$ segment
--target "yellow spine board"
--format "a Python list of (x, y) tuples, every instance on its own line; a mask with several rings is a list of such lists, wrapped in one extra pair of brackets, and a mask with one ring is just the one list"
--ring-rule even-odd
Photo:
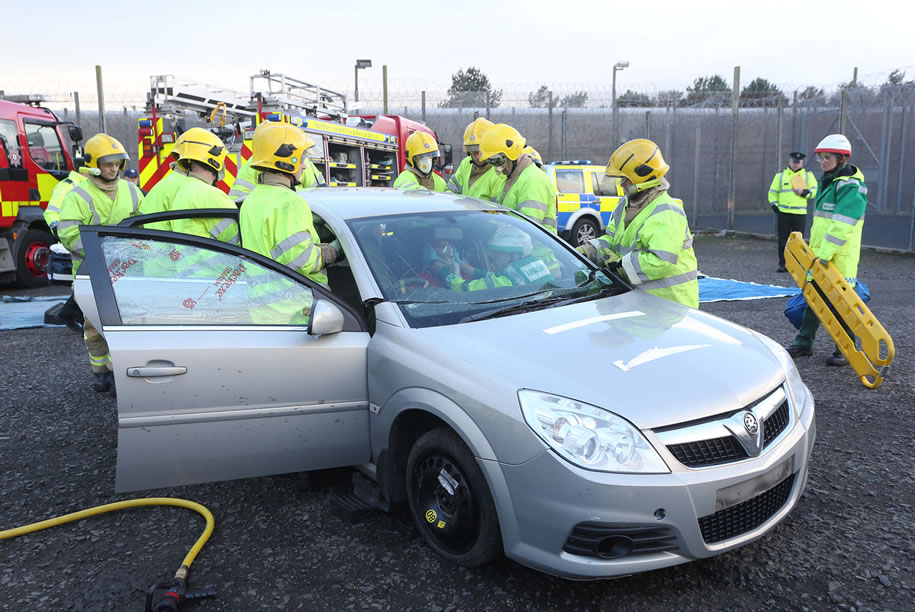
[[(803, 292), (805, 299), (861, 381), (866, 387), (875, 389), (880, 386), (895, 356), (894, 343), (889, 334), (840, 273), (832, 262), (814, 264), (816, 257), (799, 232), (793, 232), (789, 237), (785, 248), (786, 264), (787, 269)], [(807, 281), (807, 271), (812, 269), (811, 282)], [(843, 327), (842, 322), (851, 330), (852, 338)]]

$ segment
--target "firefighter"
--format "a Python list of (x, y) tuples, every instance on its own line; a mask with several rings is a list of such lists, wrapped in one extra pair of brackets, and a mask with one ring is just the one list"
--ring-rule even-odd
[[(84, 156), (87, 165), (80, 170), (88, 175), (87, 179), (72, 188), (63, 199), (58, 231), (61, 242), (71, 252), (74, 279), (85, 256), (80, 235), (80, 227), (84, 225), (114, 225), (126, 218), (137, 214), (143, 196), (138, 187), (119, 178), (129, 158), (121, 143), (107, 134), (99, 133), (86, 142)], [(94, 375), (93, 387), (97, 392), (115, 391), (107, 342), (86, 318), (83, 325), (84, 337)]]
[[(846, 136), (839, 134), (827, 135), (817, 146), (815, 152), (823, 174), (820, 179), (809, 245), (817, 258), (823, 262), (832, 261), (851, 287), (856, 285), (864, 218), (867, 201), (867, 187), (862, 173), (856, 166), (846, 163), (851, 154), (851, 144)], [(819, 322), (809, 305), (803, 312), (801, 326), (793, 344), (786, 349), (792, 357), (812, 355), (812, 348)], [(837, 348), (825, 362), (832, 366), (845, 366), (848, 362)]]
[(543, 166), (543, 162), (541, 156), (537, 150), (530, 146), (525, 146), (521, 154), (529, 156), (537, 167), (542, 170)]
[(464, 133), (463, 146), (466, 156), (460, 163), (457, 169), (447, 184), (447, 189), (454, 193), (482, 199), (492, 202), (501, 193), (505, 178), (480, 157), (480, 143), (482, 136), (493, 124), (485, 118), (479, 117), (467, 126)]
[(517, 130), (506, 124), (496, 124), (484, 133), (480, 147), (480, 156), (505, 177), (505, 182), (496, 201), (506, 207), (520, 212), (538, 221), (550, 232), (557, 235), (556, 192), (549, 178), (536, 167), (532, 158), (522, 154), (526, 141)]
[[(189, 138), (197, 138), (201, 132), (209, 132), (202, 128), (196, 127), (188, 130), (179, 135), (170, 154), (173, 159), (170, 164), (170, 172), (154, 185), (143, 201), (140, 209), (139, 214), (149, 214), (169, 211), (174, 197), (187, 180), (187, 171), (177, 164), (183, 144)], [(145, 224), (143, 228), (165, 231), (171, 231), (171, 222), (164, 221)]]
[[(187, 138), (183, 143), (177, 164), (191, 180), (185, 179), (171, 204), (171, 210), (219, 208), (237, 210), (235, 203), (214, 184), (224, 176), (227, 152), (223, 142), (218, 136), (206, 130), (202, 130)], [(211, 238), (237, 245), (239, 241), (238, 225), (231, 219), (209, 218), (187, 218), (171, 221), (172, 231)]]
[[(252, 157), (242, 165), (229, 193), (229, 197), (238, 203), (244, 200), (257, 184), (259, 173), (251, 164)], [(311, 160), (311, 157), (316, 156), (318, 152), (316, 144), (306, 135), (306, 155), (303, 165), (303, 171), (298, 186), (304, 188), (326, 186), (326, 181), (322, 173)], [(257, 127), (252, 138), (256, 138), (258, 133), (267, 126), (277, 122), (263, 121)]]
[(405, 153), (407, 165), (394, 182), (392, 186), (397, 189), (410, 190), (426, 189), (438, 192), (443, 192), (447, 190), (445, 180), (433, 172), (433, 161), (441, 156), (436, 139), (426, 132), (416, 130), (408, 137), (405, 143)]
[[(55, 238), (59, 239), (57, 235), (57, 228), (60, 216), (60, 206), (65, 196), (77, 185), (83, 182), (88, 177), (77, 170), (69, 172), (68, 176), (54, 186), (47, 206), (43, 214), (45, 220)], [(69, 329), (82, 333), (82, 322), (84, 317), (71, 291), (70, 296), (58, 312), (58, 318), (62, 320)], [(76, 167), (79, 167), (84, 160), (78, 158)]]
[(682, 203), (668, 194), (669, 184), (664, 177), (669, 170), (656, 143), (646, 139), (635, 139), (623, 144), (612, 154), (605, 172), (610, 181), (622, 175), (621, 186), (628, 196), (625, 203), (617, 206), (607, 226), (605, 235), (587, 242), (576, 249), (595, 263), (621, 269), (632, 284), (647, 292), (698, 309), (697, 261), (692, 246), (692, 238)]
[[(302, 197), (294, 192), (301, 176), (308, 139), (302, 129), (286, 124), (277, 123), (261, 131), (254, 137), (251, 164), (260, 173), (257, 185), (245, 201), (240, 214), (242, 243), (247, 248), (287, 266), (316, 282), (327, 285), (324, 268), (338, 258), (339, 244), (320, 244), (310, 208)], [(271, 291), (269, 284), (265, 283), (252, 288), (251, 298), (258, 300)], [(276, 309), (283, 312), (284, 305), (277, 304)]]
[(306, 145), (305, 158), (303, 164), (303, 170), (301, 178), (299, 182), (299, 187), (303, 188), (320, 187), (325, 187), (327, 184), (324, 175), (316, 166), (312, 160), (313, 157), (317, 157), (319, 153), (317, 146), (306, 134)]
[[(808, 198), (816, 198), (817, 192), (817, 183), (814, 175), (803, 168), (806, 154), (798, 152), (790, 152), (788, 167), (775, 175), (770, 186), (768, 194), (768, 201), (777, 218), (778, 239), (777, 244), (779, 263), (776, 272), (786, 272), (784, 251), (789, 234), (795, 231), (804, 233), (806, 219)], [(795, 187), (794, 180), (799, 180), (806, 184), (804, 188)]]
[(489, 239), (486, 246), (489, 268), (495, 272), (480, 273), (475, 270), (473, 276), (482, 276), (471, 280), (465, 279), (439, 259), (432, 264), (432, 268), (440, 277), (445, 286), (456, 292), (474, 291), (501, 287), (530, 284), (540, 282), (552, 281), (554, 277), (545, 263), (533, 253), (533, 244), (530, 236), (520, 229), (509, 226), (502, 226), (497, 229)]

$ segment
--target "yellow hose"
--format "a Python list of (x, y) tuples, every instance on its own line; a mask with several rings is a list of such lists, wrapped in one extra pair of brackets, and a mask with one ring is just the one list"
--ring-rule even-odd
[(190, 567), (197, 555), (209, 538), (213, 531), (215, 522), (212, 513), (205, 507), (198, 503), (183, 499), (162, 497), (131, 499), (98, 506), (69, 514), (7, 530), (0, 531), (0, 540), (16, 537), (59, 525), (115, 510), (137, 507), (162, 505), (183, 507), (196, 511), (206, 519), (206, 527), (184, 559), (181, 567), (176, 573), (176, 577), (185, 580)]

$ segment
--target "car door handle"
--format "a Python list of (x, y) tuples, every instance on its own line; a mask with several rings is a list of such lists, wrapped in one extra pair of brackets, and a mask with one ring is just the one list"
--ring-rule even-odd
[(127, 370), (128, 377), (141, 377), (145, 378), (152, 377), (163, 377), (181, 375), (187, 373), (187, 368), (182, 366), (160, 367), (129, 367)]

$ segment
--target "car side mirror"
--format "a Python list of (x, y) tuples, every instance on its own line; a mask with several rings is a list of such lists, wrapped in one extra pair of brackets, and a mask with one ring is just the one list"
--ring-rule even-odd
[(344, 316), (342, 311), (334, 304), (327, 300), (318, 299), (313, 305), (312, 312), (308, 327), (308, 334), (314, 336), (320, 336), (339, 332), (343, 330), (344, 322)]
[(72, 142), (80, 142), (83, 138), (83, 133), (80, 127), (75, 125), (68, 125), (68, 133)]
[(452, 173), (454, 172), (454, 168), (452, 164), (446, 164), (443, 169), (445, 173)]

